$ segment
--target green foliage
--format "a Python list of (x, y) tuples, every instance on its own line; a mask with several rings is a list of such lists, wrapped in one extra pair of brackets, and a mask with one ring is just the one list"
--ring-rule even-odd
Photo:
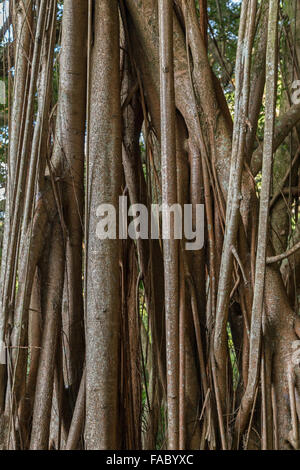
[[(213, 35), (223, 56), (225, 63), (231, 64), (235, 63), (237, 44), (241, 1), (221, 0), (217, 1), (213, 0), (208, 0), (208, 15), (210, 28), (209, 29), (209, 33)], [(217, 76), (223, 76), (224, 68), (221, 63), (214, 60), (213, 62), (213, 69)]]
[(235, 348), (233, 340), (232, 335), (230, 324), (231, 323), (227, 323), (227, 324), (228, 345), (230, 357), (232, 369), (233, 377), (233, 386), (234, 390), (236, 390), (240, 379), (240, 375), (238, 366), (238, 362)]

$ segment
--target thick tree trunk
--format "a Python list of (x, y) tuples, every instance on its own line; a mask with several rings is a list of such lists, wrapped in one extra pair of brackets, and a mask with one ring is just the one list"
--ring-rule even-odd
[(58, 217), (53, 226), (50, 242), (49, 252), (47, 254), (50, 262), (43, 267), (42, 278), (42, 311), (44, 319), (43, 334), (39, 366), (37, 377), (33, 415), (30, 449), (35, 450), (47, 450), (49, 445), (49, 437), (53, 387), (54, 371), (59, 334), (61, 326), (60, 320), (63, 286), (64, 264), (64, 255), (62, 231)]
[[(81, 378), (84, 356), (84, 329), (82, 271), (82, 249), (84, 218), (83, 214), (84, 192), (84, 150), (86, 107), (87, 65), (86, 61), (87, 53), (87, 36), (88, 14), (86, 1), (82, 0), (76, 2), (76, 9), (72, 0), (66, 0), (64, 4), (64, 11), (62, 25), (62, 47), (60, 59), (60, 73), (59, 96), (54, 153), (53, 162), (56, 168), (56, 174), (61, 180), (62, 203), (67, 236), (66, 247), (65, 297), (64, 302), (67, 307), (67, 312), (64, 322), (65, 335), (63, 339), (67, 358), (66, 365), (66, 381), (69, 391), (69, 397), (74, 407)], [(78, 60), (78, 53), (79, 49), (81, 54), (80, 60)]]
[(89, 128), (88, 191), (88, 216), (87, 265), (86, 360), (86, 423), (85, 430), (87, 449), (113, 449), (118, 447), (118, 395), (120, 320), (120, 269), (119, 265), (120, 245), (118, 240), (108, 239), (102, 240), (97, 237), (98, 209), (101, 204), (112, 204), (115, 209), (119, 206), (118, 198), (121, 193), (121, 119), (120, 96), (119, 51), (119, 20), (117, 0), (105, 0), (100, 4), (96, 4), (93, 18), (94, 36), (91, 59), (91, 76)]
[[(173, 8), (171, 0), (159, 0), (160, 66), (160, 86), (161, 92), (160, 97), (161, 119), (161, 160), (162, 182), (162, 201), (166, 211), (177, 203), (176, 143), (175, 97), (174, 86), (173, 53)], [(170, 226), (169, 239), (164, 240), (163, 248), (165, 283), (166, 344), (167, 401), (168, 411), (168, 448), (175, 450), (179, 445), (179, 315), (179, 241), (174, 239), (175, 227), (174, 218)], [(165, 215), (163, 211), (163, 224)]]

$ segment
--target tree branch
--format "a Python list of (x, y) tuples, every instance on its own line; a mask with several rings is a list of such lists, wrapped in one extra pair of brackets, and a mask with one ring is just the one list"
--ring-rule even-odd
[[(287, 112), (278, 120), (275, 126), (274, 140), (273, 149), (274, 153), (289, 134), (293, 128), (300, 120), (300, 104), (296, 104), (291, 106)], [(262, 153), (263, 155), (262, 145), (260, 145), (253, 154), (251, 164), (251, 170), (254, 176), (261, 170), (262, 164)]]
[(298, 242), (291, 248), (285, 252), (279, 255), (274, 256), (272, 257), (268, 257), (266, 261), (268, 265), (269, 264), (272, 264), (282, 260), (289, 257), (295, 253), (296, 251), (300, 249), (300, 242)]

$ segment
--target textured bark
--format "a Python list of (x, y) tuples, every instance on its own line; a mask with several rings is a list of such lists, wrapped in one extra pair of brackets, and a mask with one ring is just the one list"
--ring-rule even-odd
[[(262, 321), (263, 316), (266, 268), (266, 259), (268, 240), (268, 225), (269, 207), (272, 173), (273, 145), (277, 82), (277, 33), (278, 9), (279, 5), (277, 0), (270, 2), (266, 62), (266, 117), (263, 159), (262, 188), (261, 187), (259, 219), (255, 272), (255, 279), (251, 321), (251, 328), (249, 362), (248, 381), (246, 390), (241, 403), (241, 414), (245, 416), (249, 415), (254, 399), (259, 373), (260, 362)], [(240, 421), (238, 416), (237, 425), (237, 429), (243, 431), (245, 425)]]
[[(219, 371), (220, 378), (219, 382), (223, 411), (225, 410), (225, 399), (224, 395), (226, 379), (225, 380), (226, 345), (227, 337), (226, 326), (228, 319), (228, 312), (233, 264), (233, 255), (232, 251), (236, 244), (239, 222), (240, 208), (243, 164), (244, 160), (245, 138), (246, 123), (244, 118), (247, 114), (249, 102), (250, 72), (250, 51), (253, 45), (256, 5), (256, 1), (247, 4), (243, 3), (239, 33), (240, 47), (237, 52), (237, 81), (236, 85), (235, 118), (233, 134), (232, 156), (226, 212), (226, 226), (220, 270), (220, 277), (219, 281), (216, 314), (216, 323), (214, 341), (214, 353)], [(242, 44), (244, 41), (247, 52), (245, 61), (243, 58), (244, 53)], [(250, 20), (247, 27), (246, 19), (249, 14)], [(227, 446), (223, 441), (223, 447)]]
[[(177, 203), (176, 147), (175, 120), (175, 105), (173, 59), (173, 10), (171, 1), (159, 0), (160, 64), (160, 85), (161, 93), (160, 97), (161, 117), (161, 160), (162, 182), (162, 203), (169, 207)], [(178, 374), (179, 368), (179, 279), (178, 275), (179, 267), (179, 242), (174, 239), (174, 221), (170, 226), (170, 240), (164, 240), (163, 247), (165, 282), (165, 304), (166, 326), (166, 355), (168, 426), (168, 448), (176, 450), (179, 444), (179, 378)]]
[[(7, 253), (8, 249), (10, 225), (12, 222), (12, 210), (11, 206), (16, 175), (16, 167), (18, 159), (18, 150), (21, 140), (24, 127), (24, 121), (23, 117), (25, 112), (27, 99), (27, 85), (28, 63), (26, 56), (31, 58), (30, 49), (31, 42), (30, 33), (30, 25), (32, 17), (31, 8), (29, 8), (30, 0), (23, 2), (19, 2), (16, 11), (15, 26), (14, 30), (17, 40), (17, 48), (15, 52), (17, 59), (15, 66), (15, 76), (13, 98), (13, 103), (11, 111), (10, 124), (9, 159), (9, 164), (7, 180), (7, 191), (6, 200), (4, 233), (3, 240), (1, 266), (1, 291), (2, 293), (5, 277)], [(4, 403), (5, 377), (4, 365), (0, 364), (0, 409), (3, 409)], [(1, 308), (1, 331), (3, 339), (5, 320), (3, 311)], [(28, 22), (24, 18), (27, 17)], [(24, 50), (24, 53), (19, 52)]]
[(248, 117), (251, 128), (247, 128), (246, 149), (246, 158), (248, 162), (251, 160), (252, 152), (256, 137), (259, 116), (260, 114), (265, 82), (265, 70), (266, 50), (268, 26), (268, 22), (269, 4), (268, 0), (264, 0), (262, 3), (261, 10), (260, 22), (258, 26), (258, 35), (257, 44), (253, 60), (253, 64), (251, 74), (250, 92)]
[[(67, 359), (67, 376), (66, 381), (69, 389), (70, 399), (74, 406), (81, 378), (84, 356), (83, 300), (82, 291), (82, 261), (83, 215), (84, 189), (83, 185), (84, 165), (85, 116), (86, 104), (87, 66), (86, 60), (87, 52), (87, 32), (88, 14), (86, 1), (78, 1), (75, 9), (73, 1), (65, 1), (62, 25), (62, 47), (60, 59), (60, 77), (55, 144), (53, 159), (57, 175), (61, 180), (62, 203), (67, 234), (66, 251), (66, 271), (65, 276), (67, 313), (64, 324), (65, 332), (64, 340)], [(78, 61), (78, 53), (79, 49), (82, 57)]]
[(77, 397), (76, 403), (68, 436), (66, 444), (66, 450), (74, 450), (78, 449), (78, 445), (84, 429), (85, 405), (85, 382), (86, 376), (84, 370), (82, 377), (80, 386)]
[[(41, 222), (42, 230), (46, 228), (47, 220), (47, 214), (42, 210), (40, 211), (41, 221), (34, 220), (33, 213), (34, 202), (37, 196), (37, 182), (41, 179), (46, 163), (46, 155), (48, 143), (49, 124), (47, 119), (49, 114), (51, 98), (51, 75), (54, 49), (55, 31), (56, 5), (53, 0), (48, 10), (48, 26), (45, 31), (41, 51), (39, 81), (38, 87), (39, 93), (37, 117), (33, 133), (27, 182), (24, 200), (24, 213), (20, 233), (19, 252), (26, 255), (20, 257), (18, 269), (18, 283), (19, 287), (16, 299), (12, 337), (13, 352), (12, 356), (15, 379), (18, 387), (24, 387), (25, 375), (25, 366), (27, 359), (27, 350), (18, 350), (18, 348), (26, 346), (28, 333), (28, 309), (36, 267), (43, 248), (43, 231), (39, 232), (39, 236), (35, 235)], [(20, 398), (16, 390), (17, 403)]]
[(43, 334), (39, 366), (37, 377), (33, 415), (30, 449), (35, 450), (48, 450), (52, 400), (54, 371), (59, 334), (61, 326), (60, 321), (61, 305), (63, 285), (64, 263), (64, 256), (62, 230), (59, 222), (57, 219), (54, 224), (50, 240), (49, 255), (49, 264), (43, 267), (42, 294), (42, 312), (44, 319)]
[(30, 358), (30, 367), (26, 383), (26, 389), (21, 399), (19, 417), (20, 415), (20, 424), (22, 435), (22, 440), (24, 448), (29, 448), (29, 438), (27, 430), (32, 418), (32, 414), (34, 402), (35, 388), (37, 377), (41, 346), (42, 326), (41, 296), (40, 273), (38, 267), (36, 271), (33, 283), (30, 303), (29, 314), (28, 337), (28, 342)]
[(117, 449), (118, 413), (118, 357), (120, 326), (120, 306), (119, 289), (120, 285), (119, 258), (120, 253), (118, 240), (101, 240), (97, 238), (96, 231), (98, 220), (96, 213), (100, 204), (110, 203), (118, 208), (118, 198), (121, 193), (121, 122), (119, 56), (119, 18), (116, 0), (106, 0), (100, 4), (95, 4), (94, 21), (94, 40), (91, 59), (91, 78), (89, 126), (90, 132), (88, 170), (89, 174), (88, 187), (88, 212), (89, 222), (87, 246), (87, 277), (86, 374), (86, 417), (85, 435), (87, 449)]

